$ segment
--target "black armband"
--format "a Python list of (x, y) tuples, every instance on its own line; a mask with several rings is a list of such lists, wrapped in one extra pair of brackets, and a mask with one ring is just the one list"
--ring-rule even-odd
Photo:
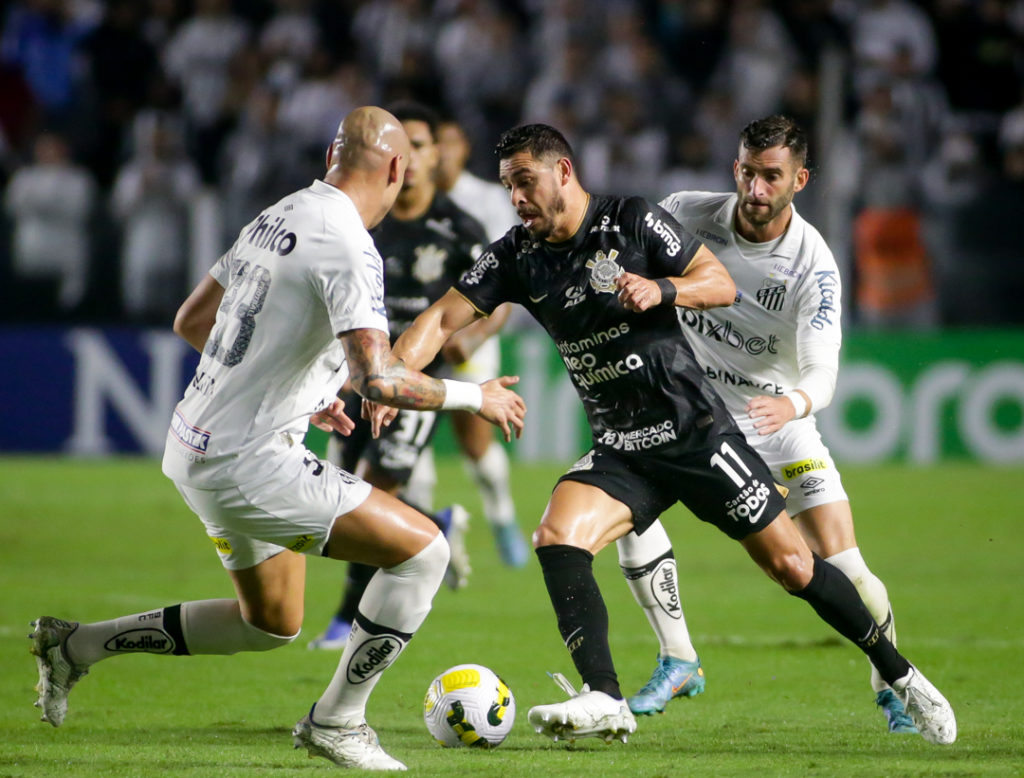
[(655, 280), (661, 292), (660, 306), (675, 306), (677, 294), (677, 290), (673, 282), (668, 278), (661, 278)]

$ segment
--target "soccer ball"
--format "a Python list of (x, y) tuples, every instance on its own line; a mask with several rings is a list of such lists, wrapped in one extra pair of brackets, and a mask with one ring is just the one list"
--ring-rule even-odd
[(477, 664), (461, 664), (450, 668), (436, 677), (429, 686), (424, 701), (424, 719), (429, 733), (444, 747), (472, 746), (492, 749), (502, 743), (513, 726), (516, 710), (515, 700), (507, 684), (488, 668)]

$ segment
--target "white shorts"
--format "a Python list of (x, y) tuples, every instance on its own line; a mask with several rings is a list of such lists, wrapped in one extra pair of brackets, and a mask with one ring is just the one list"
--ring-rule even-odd
[(494, 335), (489, 338), (476, 349), (467, 361), (453, 368), (453, 378), (464, 381), (479, 383), (499, 377), (501, 361), (500, 345), (498, 336)]
[(207, 490), (175, 482), (186, 503), (201, 519), (225, 567), (231, 570), (247, 569), (287, 549), (301, 553), (321, 553), (336, 518), (352, 511), (367, 499), (372, 488), (367, 482), (316, 456), (299, 444), (287, 451), (273, 476), (226, 488)]
[(828, 503), (848, 500), (835, 464), (817, 429), (813, 417), (789, 422), (773, 435), (759, 436), (755, 433), (746, 435), (747, 441), (763, 458), (777, 482), (790, 490), (786, 501), (788, 513), (793, 516), (809, 508)]

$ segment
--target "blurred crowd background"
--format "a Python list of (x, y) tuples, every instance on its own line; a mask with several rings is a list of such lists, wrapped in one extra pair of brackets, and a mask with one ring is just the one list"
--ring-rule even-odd
[(528, 120), (548, 122), (565, 132), (576, 150), (582, 180), (589, 191), (644, 195), (656, 201), (677, 189), (731, 190), (738, 131), (751, 119), (781, 111), (799, 120), (810, 132), (812, 180), (795, 205), (828, 239), (844, 276), (848, 322), (856, 328), (1014, 325), (1024, 323), (1024, 237), (1017, 231), (1024, 209), (1024, 0), (347, 0), (21, 0), (2, 4), (0, 40), (0, 320), (9, 323), (80, 322), (167, 325), (194, 282), (263, 206), (323, 175), (324, 153), (342, 115), (359, 105), (413, 97), (457, 118), (474, 142), (473, 172), (495, 181), (494, 141), (503, 129)]

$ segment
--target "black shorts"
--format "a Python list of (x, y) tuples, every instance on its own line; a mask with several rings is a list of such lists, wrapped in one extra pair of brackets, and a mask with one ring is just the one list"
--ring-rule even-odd
[(632, 510), (635, 531), (640, 535), (664, 512), (676, 502), (681, 502), (700, 519), (714, 525), (732, 538), (739, 540), (764, 528), (785, 509), (785, 501), (776, 487), (768, 467), (737, 430), (710, 435), (706, 447), (697, 449), (676, 445), (641, 453), (627, 453), (599, 443), (558, 480), (576, 481), (596, 486)]
[(413, 468), (422, 451), (430, 444), (437, 425), (438, 416), (436, 411), (420, 411), (400, 410), (390, 426), (383, 428), (379, 438), (373, 440), (369, 421), (361, 419), (361, 398), (354, 394), (344, 396), (346, 413), (356, 424), (356, 428), (348, 437), (333, 433), (341, 448), (340, 461), (334, 462), (345, 470), (355, 473), (359, 460), (366, 460), (376, 471), (381, 472), (400, 485), (404, 485), (409, 480)]

